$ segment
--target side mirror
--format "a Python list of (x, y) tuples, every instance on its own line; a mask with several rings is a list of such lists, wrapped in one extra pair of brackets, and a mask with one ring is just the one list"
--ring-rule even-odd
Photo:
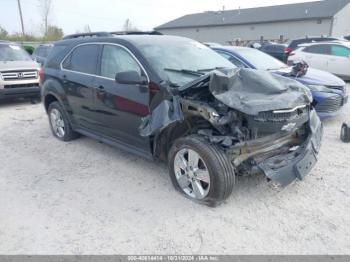
[(121, 72), (117, 73), (115, 79), (117, 83), (121, 84), (138, 85), (142, 85), (147, 84), (147, 79), (139, 74), (137, 71), (123, 71), (125, 72)]

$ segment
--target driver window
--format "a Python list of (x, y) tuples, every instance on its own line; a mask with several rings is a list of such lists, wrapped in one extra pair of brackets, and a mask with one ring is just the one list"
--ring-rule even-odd
[(128, 71), (135, 71), (142, 75), (142, 69), (129, 52), (128, 52), (123, 48), (118, 46), (108, 45), (104, 45), (101, 61), (101, 76), (109, 78), (114, 79), (117, 73)]

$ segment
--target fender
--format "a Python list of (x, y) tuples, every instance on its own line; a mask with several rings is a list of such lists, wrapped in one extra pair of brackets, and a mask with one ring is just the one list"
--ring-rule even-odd
[(66, 112), (71, 124), (76, 127), (76, 122), (73, 116), (73, 112), (67, 98), (66, 94), (62, 85), (58, 80), (50, 78), (45, 81), (42, 87), (42, 99), (46, 111), (46, 113), (48, 109), (48, 105), (46, 105), (47, 98), (50, 96), (54, 97), (62, 106), (63, 108)]

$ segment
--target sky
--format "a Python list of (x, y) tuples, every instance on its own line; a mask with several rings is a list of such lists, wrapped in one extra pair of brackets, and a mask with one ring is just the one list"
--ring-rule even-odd
[[(151, 30), (157, 26), (187, 14), (208, 11), (213, 11), (222, 10), (224, 6), (226, 10), (241, 8), (245, 8), (312, 1), (315, 0), (52, 0), (53, 4), (49, 22), (62, 28), (65, 34), (69, 34), (83, 31), (85, 26), (88, 25), (92, 31), (118, 31), (122, 29), (126, 19), (130, 20), (133, 26), (141, 30)], [(0, 25), (11, 33), (21, 31), (17, 0), (0, 0)], [(39, 3), (40, 0), (21, 0), (22, 8), (26, 32), (38, 35), (41, 31), (41, 23)]]

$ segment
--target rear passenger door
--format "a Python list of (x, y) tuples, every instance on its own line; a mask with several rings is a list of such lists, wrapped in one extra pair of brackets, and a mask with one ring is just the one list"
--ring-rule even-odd
[(350, 75), (350, 49), (346, 47), (339, 45), (332, 45), (331, 48), (331, 53), (332, 57), (329, 59), (328, 64), (329, 71), (335, 74), (343, 76), (346, 76)]
[(63, 86), (67, 95), (67, 99), (72, 112), (71, 111), (75, 123), (84, 128), (93, 129), (94, 127), (93, 119), (94, 101), (94, 88), (93, 83), (97, 73), (98, 63), (98, 56), (100, 55), (101, 45), (91, 44), (85, 44), (76, 47), (64, 60), (62, 63), (61, 77)]
[[(96, 110), (94, 118), (99, 127), (99, 131), (105, 136), (112, 138), (118, 142), (146, 152), (150, 152), (150, 144), (149, 139), (139, 135), (139, 127), (143, 118), (149, 114), (149, 106), (148, 77), (142, 65), (130, 51), (121, 45), (109, 44), (104, 44), (100, 61), (100, 69), (99, 76), (95, 80), (95, 87), (94, 91), (95, 105)], [(134, 84), (121, 84), (116, 82), (115, 77), (118, 72), (135, 71), (146, 80), (144, 85)]]

